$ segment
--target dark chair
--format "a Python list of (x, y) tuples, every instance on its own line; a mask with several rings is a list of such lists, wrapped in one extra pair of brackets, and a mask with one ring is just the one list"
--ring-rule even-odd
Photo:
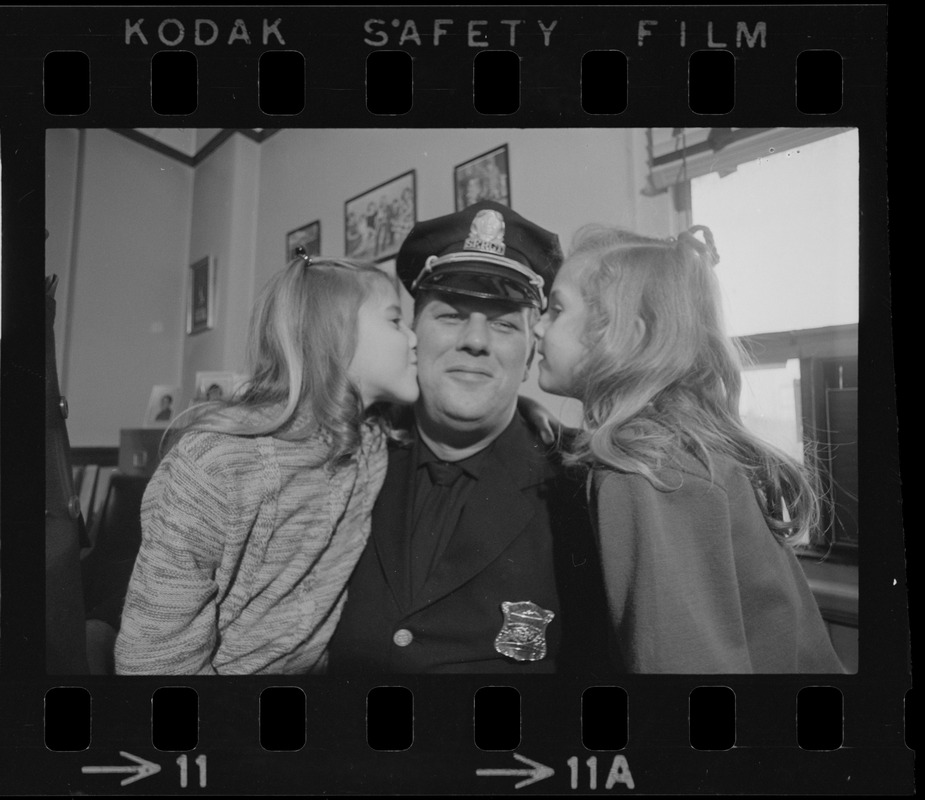
[(140, 509), (143, 495), (148, 481), (148, 477), (130, 476), (116, 472), (112, 475), (106, 497), (90, 536), (95, 545), (82, 560), (84, 599), (88, 619), (99, 618), (109, 623), (118, 631), (122, 606), (141, 541)]
[(120, 624), (121, 614), (129, 582), (141, 541), (140, 507), (149, 477), (123, 475), (117, 471), (112, 474), (105, 500), (93, 523), (90, 538), (94, 545), (81, 561), (86, 618), (86, 638), (87, 658), (91, 674), (112, 674), (114, 670), (113, 649)]

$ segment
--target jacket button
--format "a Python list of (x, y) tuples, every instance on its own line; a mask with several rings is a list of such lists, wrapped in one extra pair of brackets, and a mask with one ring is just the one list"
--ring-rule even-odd
[(69, 414), (68, 402), (66, 396), (60, 396), (59, 401), (59, 409), (61, 414), (64, 419), (67, 419)]
[(412, 632), (406, 629), (399, 629), (394, 633), (393, 638), (394, 644), (400, 647), (407, 647), (413, 640), (413, 636)]
[(71, 518), (76, 520), (80, 516), (81, 510), (79, 498), (75, 495), (70, 498), (68, 502), (68, 511)]

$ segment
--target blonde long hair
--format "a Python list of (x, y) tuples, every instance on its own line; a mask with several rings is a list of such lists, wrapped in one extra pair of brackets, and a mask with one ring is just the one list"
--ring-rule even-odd
[(328, 458), (336, 462), (348, 458), (358, 450), (365, 413), (359, 390), (347, 373), (356, 350), (358, 310), (380, 280), (396, 287), (392, 278), (372, 264), (340, 259), (311, 259), (299, 257), (270, 279), (258, 298), (251, 317), (247, 353), (249, 379), (231, 399), (204, 403), (193, 407), (172, 432), (168, 445), (173, 444), (181, 433), (191, 430), (213, 431), (246, 436), (268, 435), (299, 441), (320, 434), (330, 442)]
[(699, 225), (670, 240), (653, 239), (608, 226), (588, 225), (577, 232), (569, 259), (582, 259), (581, 286), (588, 313), (584, 336), (587, 352), (578, 370), (578, 390), (584, 405), (585, 423), (566, 458), (570, 463), (601, 464), (642, 475), (661, 488), (667, 488), (655, 474), (681, 452), (691, 453), (712, 471), (711, 454), (729, 456), (744, 468), (772, 533), (785, 540), (817, 527), (820, 518), (818, 478), (813, 466), (805, 467), (749, 432), (740, 419), (741, 370), (746, 356), (724, 330), (718, 282), (713, 270), (719, 259), (710, 229)]

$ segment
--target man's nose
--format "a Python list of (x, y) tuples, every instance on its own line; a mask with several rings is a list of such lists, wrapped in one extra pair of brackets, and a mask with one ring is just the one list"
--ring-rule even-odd
[(459, 344), (460, 348), (472, 352), (486, 353), (489, 349), (490, 333), (487, 317), (482, 314), (472, 314), (467, 319), (461, 335), (460, 343)]

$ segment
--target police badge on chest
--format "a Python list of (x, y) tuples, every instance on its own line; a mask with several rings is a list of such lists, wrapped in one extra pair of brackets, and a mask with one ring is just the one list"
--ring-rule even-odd
[(518, 661), (537, 661), (543, 659), (547, 653), (546, 634), (546, 627), (555, 616), (554, 612), (544, 609), (530, 601), (509, 602), (505, 600), (500, 606), (504, 616), (504, 622), (495, 640), (495, 650), (500, 654)]

